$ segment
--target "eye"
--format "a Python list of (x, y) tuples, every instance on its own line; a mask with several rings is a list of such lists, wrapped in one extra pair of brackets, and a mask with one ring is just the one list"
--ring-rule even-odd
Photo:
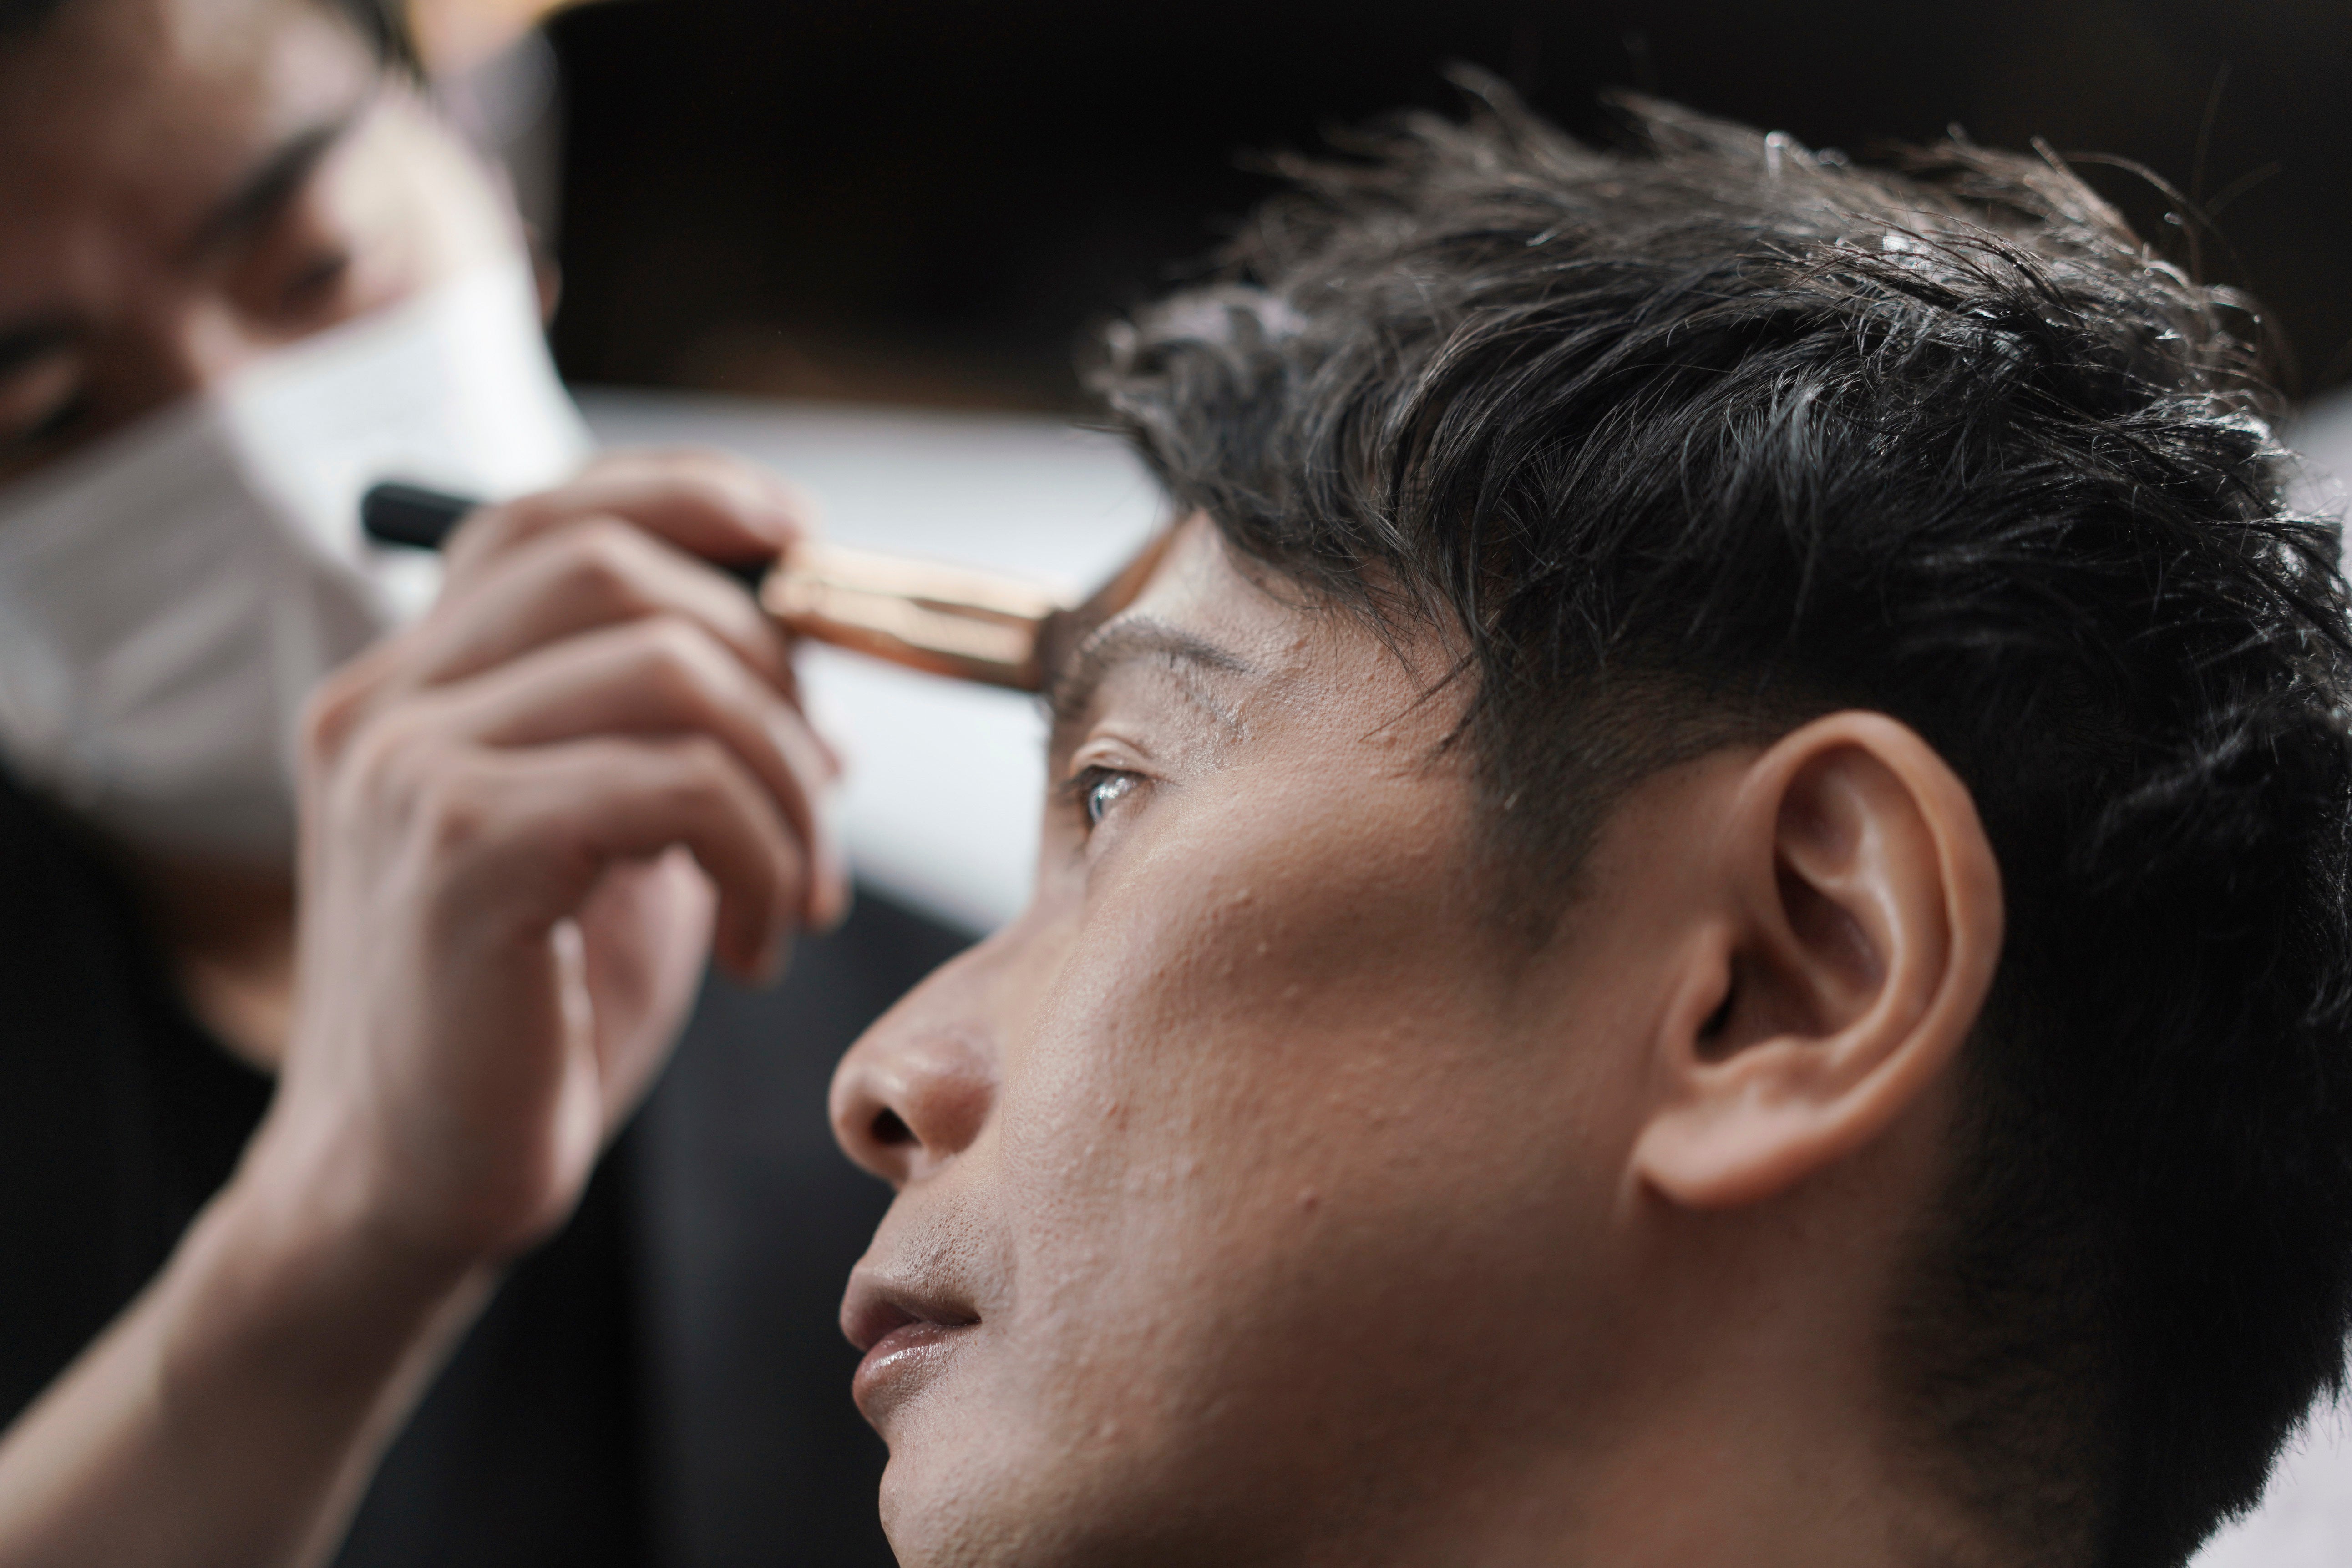
[(1118, 801), (1132, 792), (1138, 782), (1137, 777), (1131, 773), (1097, 767), (1084, 769), (1075, 780), (1078, 800), (1089, 829), (1098, 825)]

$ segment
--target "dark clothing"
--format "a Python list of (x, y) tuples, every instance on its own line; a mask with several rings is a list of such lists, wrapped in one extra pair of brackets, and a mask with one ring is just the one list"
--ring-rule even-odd
[[(841, 1287), (887, 1197), (833, 1148), (823, 1109), (831, 1064), (868, 1021), (963, 942), (959, 935), (868, 893), (840, 934), (802, 943), (786, 984), (765, 994), (709, 983), (668, 1074), (599, 1170), (568, 1228), (517, 1265), (388, 1456), (341, 1559), (350, 1568), (538, 1565), (690, 1568), (803, 1563), (837, 1568), (890, 1563), (874, 1512), (882, 1453), (846, 1395), (855, 1356), (834, 1324)], [(0, 779), (0, 1421), (11, 1420), (152, 1277), (199, 1207), (223, 1184), (267, 1105), (270, 1081), (228, 1057), (183, 1008), (121, 882), (78, 833)]]

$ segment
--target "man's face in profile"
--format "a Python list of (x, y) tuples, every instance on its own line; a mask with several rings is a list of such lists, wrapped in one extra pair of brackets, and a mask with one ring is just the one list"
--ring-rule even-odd
[[(1559, 1375), (1559, 1343), (1614, 1336), (1602, 1278), (1639, 1265), (1606, 1257), (1639, 1055), (1586, 1046), (1641, 1024), (1647, 991), (1639, 908), (1628, 905), (1567, 965), (1534, 965), (1493, 919), (1466, 747), (1443, 746), (1461, 711), (1435, 645), (1391, 648), (1358, 620), (1243, 574), (1212, 527), (1193, 518), (1137, 601), (1090, 635), (1065, 673), (1034, 899), (1022, 920), (934, 977), (867, 1034), (835, 1079), (835, 1123), (852, 1154), (901, 1190), (850, 1289), (844, 1322), (867, 1354), (855, 1393), (892, 1448), (882, 1511), (907, 1563), (1295, 1559), (1283, 1535), (1426, 1512), (1429, 1495), (1476, 1508), (1483, 1477), (1570, 1426), (1576, 1392)], [(1350, 1494), (1370, 1467), (1424, 1496)]]

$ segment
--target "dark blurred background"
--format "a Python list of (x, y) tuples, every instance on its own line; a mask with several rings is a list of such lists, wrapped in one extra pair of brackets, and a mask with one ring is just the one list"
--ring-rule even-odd
[[(1725, 0), (1459, 0), (1442, 5), (1326, 0), (1194, 0), (1183, 5), (983, 5), (969, 0), (613, 0), (561, 16), (551, 30), (568, 92), (568, 162), (559, 246), (568, 285), (555, 338), (573, 379), (799, 397), (1066, 411), (1079, 405), (1072, 356), (1088, 324), (1153, 289), (1209, 246), (1265, 186), (1238, 162), (1249, 149), (1314, 146), (1323, 129), (1402, 104), (1454, 105), (1438, 69), (1453, 58), (1486, 65), (1580, 134), (1617, 133), (1596, 93), (1625, 86), (1861, 154), (1887, 140), (1927, 141), (1956, 123), (1981, 142), (2108, 153), (2143, 164), (2212, 213), (2224, 243), (2204, 240), (2196, 265), (2263, 298), (2295, 364), (2290, 382), (2316, 394), (2352, 375), (2352, 0), (1978, 0), (1967, 5), (1728, 3)], [(2168, 255), (2189, 266), (2189, 229), (2148, 182), (2117, 168), (2084, 171)]]

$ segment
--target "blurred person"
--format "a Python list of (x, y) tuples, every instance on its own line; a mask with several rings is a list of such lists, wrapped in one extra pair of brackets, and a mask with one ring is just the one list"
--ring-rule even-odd
[(2296, 513), (2238, 304), (2159, 263), (2063, 166), (1954, 142), (1893, 173), (1654, 105), (1643, 154), (1598, 153), (1533, 120), (1499, 90), (1467, 125), (1419, 116), (1360, 141), (1244, 226), (1222, 274), (1117, 328), (1096, 382), (1187, 519), (1141, 594), (1061, 658), (1035, 894), (1024, 916), (929, 979), (853, 1048), (834, 1086), (838, 1136), (897, 1196), (844, 1301), (860, 1404), (891, 1447), (882, 1511), (906, 1565), (1910, 1564), (2158, 1568), (2254, 1501), (2280, 1443), (2341, 1373), (2352, 1278), (2352, 932), (2346, 927), (2352, 657), (2336, 524)]
[[(771, 975), (793, 928), (836, 920), (846, 893), (820, 815), (833, 764), (795, 708), (786, 646), (745, 593), (700, 561), (768, 556), (798, 528), (801, 504), (781, 482), (730, 461), (677, 453), (587, 459), (589, 444), (541, 339), (541, 281), (499, 177), (453, 131), (425, 91), (391, 0), (0, 0), (0, 1234), (9, 1267), (0, 1297), (0, 1563), (286, 1562), (320, 1559), (358, 1507), (345, 1563), (640, 1563), (656, 1552), (669, 1362), (646, 1349), (660, 1307), (636, 1219), (659, 1145), (598, 1157), (659, 1073), (712, 947), (737, 977)], [(843, 1350), (788, 1278), (745, 1310), (762, 1339), (730, 1375), (790, 1385), (765, 1418), (805, 1439), (809, 1475), (782, 1479), (806, 1546), (834, 1562), (883, 1559), (867, 1498), (871, 1444), (837, 1385)], [(822, 1074), (841, 1042), (956, 941), (916, 916), (871, 907), (772, 1001), (725, 992), (697, 1024), (702, 1047), (823, 1054), (805, 1118), (820, 1138)], [(475, 519), (447, 569), (370, 550), (356, 536), (360, 489), (389, 475), (515, 500)], [(867, 1223), (878, 1206), (780, 1159), (761, 1200), (803, 1227)], [(297, 755), (306, 702), (341, 667), (300, 753), (310, 828), (297, 867)], [(364, 1504), (369, 1471), (423, 1398)]]

